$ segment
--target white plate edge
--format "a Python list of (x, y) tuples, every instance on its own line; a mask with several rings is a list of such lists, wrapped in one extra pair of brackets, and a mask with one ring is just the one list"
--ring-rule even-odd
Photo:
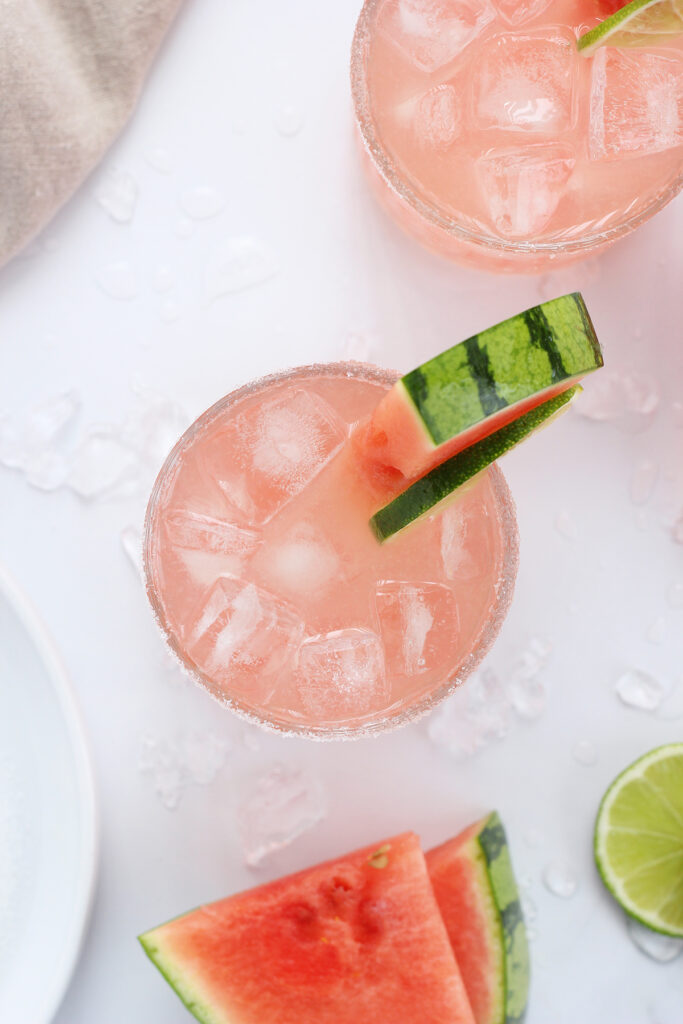
[(82, 843), (84, 870), (79, 894), (75, 904), (75, 926), (65, 942), (61, 955), (63, 967), (60, 975), (46, 994), (44, 1001), (44, 1017), (34, 1024), (50, 1024), (62, 1003), (78, 963), (93, 905), (100, 849), (100, 820), (92, 761), (83, 719), (75, 694), (60, 656), (49, 633), (29, 599), (6, 568), (0, 562), (0, 594), (6, 598), (18, 616), (44, 665), (61, 709), (74, 758), (80, 804), (84, 813), (85, 827)]

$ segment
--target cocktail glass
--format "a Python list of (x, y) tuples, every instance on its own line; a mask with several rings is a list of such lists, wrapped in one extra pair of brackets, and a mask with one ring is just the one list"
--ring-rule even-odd
[(381, 545), (367, 523), (377, 505), (358, 469), (350, 439), (352, 425), (367, 415), (396, 380), (396, 374), (365, 364), (342, 363), (303, 367), (261, 379), (219, 400), (190, 427), (169, 455), (157, 479), (148, 505), (143, 542), (147, 592), (157, 621), (170, 648), (188, 674), (217, 699), (247, 719), (278, 731), (319, 739), (352, 738), (391, 729), (423, 715), (461, 683), (482, 659), (497, 635), (511, 600), (518, 560), (518, 542), (514, 506), (502, 474), (495, 466), (481, 474), (449, 503)]
[(537, 272), (598, 252), (652, 216), (680, 191), (683, 184), (683, 41), (646, 49), (600, 48), (589, 58), (577, 52), (576, 37), (598, 24), (606, 12), (593, 0), (366, 0), (356, 28), (351, 61), (352, 91), (364, 162), (381, 203), (405, 231), (438, 254), (487, 269)]

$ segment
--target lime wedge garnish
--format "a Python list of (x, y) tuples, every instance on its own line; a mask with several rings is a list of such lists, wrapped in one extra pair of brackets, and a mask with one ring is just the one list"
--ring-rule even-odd
[(617, 47), (650, 47), (671, 41), (672, 37), (683, 34), (683, 0), (633, 0), (599, 23), (596, 27), (580, 36), (577, 42), (578, 50), (587, 56), (601, 46), (607, 45)]
[(454, 492), (499, 458), (567, 408), (572, 399), (583, 390), (576, 384), (548, 400), (442, 463), (414, 483), (377, 512), (370, 520), (370, 525), (378, 540), (383, 542), (423, 516), (435, 510), (436, 506), (449, 499)]
[(676, 937), (683, 937), (683, 743), (675, 743), (655, 749), (632, 764), (611, 785), (601, 803), (595, 828), (595, 860), (605, 885), (627, 913), (654, 930)]

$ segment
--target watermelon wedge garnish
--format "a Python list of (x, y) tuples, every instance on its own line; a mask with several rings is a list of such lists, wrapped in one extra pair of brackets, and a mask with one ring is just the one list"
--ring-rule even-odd
[[(402, 498), (400, 523), (395, 522), (396, 504), (390, 516), (383, 507), (371, 523), (381, 541), (415, 520), (454, 489), (461, 486), (556, 412), (566, 401), (581, 378), (603, 366), (602, 352), (582, 296), (575, 292), (533, 307), (456, 345), (400, 378), (378, 405), (369, 418), (355, 428), (352, 447), (359, 471), (379, 501), (388, 502), (398, 495)], [(382, 523), (389, 518), (392, 527), (386, 530)], [(412, 490), (416, 480), (426, 486)], [(410, 515), (404, 513), (418, 499)], [(534, 417), (533, 412), (543, 409), (542, 415)]]
[(433, 889), (456, 956), (474, 1015), (477, 1024), (517, 1024), (523, 1019), (528, 999), (530, 967), (528, 944), (519, 895), (510, 857), (505, 831), (499, 815), (494, 812), (480, 822), (475, 823), (454, 839), (427, 853), (426, 858)]
[(144, 949), (201, 1024), (358, 1024), (362, 1021), (392, 1024), (476, 1024), (433, 892), (417, 836), (408, 833), (283, 879), (195, 910), (141, 936)]
[(487, 437), (453, 456), (418, 480), (376, 513), (369, 522), (379, 541), (383, 542), (423, 516), (432, 513), (437, 505), (449, 500), (456, 491), (483, 470), (565, 410), (583, 389), (576, 385), (539, 405)]

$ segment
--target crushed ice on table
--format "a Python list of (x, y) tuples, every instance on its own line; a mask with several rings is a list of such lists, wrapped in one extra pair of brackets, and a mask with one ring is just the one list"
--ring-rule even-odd
[(139, 492), (141, 485), (140, 465), (138, 458), (122, 440), (114, 428), (104, 426), (89, 428), (73, 454), (66, 485), (85, 501), (107, 498), (127, 497)]
[(542, 875), (543, 882), (548, 891), (559, 898), (568, 899), (575, 895), (578, 885), (578, 880), (575, 872), (571, 866), (564, 862), (550, 862), (544, 869)]
[(154, 738), (150, 736), (143, 736), (138, 763), (139, 772), (151, 778), (154, 790), (165, 808), (171, 811), (177, 807), (185, 789), (192, 785), (207, 785), (214, 781), (225, 762), (231, 748), (229, 741), (212, 733), (189, 733), (172, 740)]
[(540, 15), (550, 4), (552, 0), (495, 0), (498, 11), (508, 23), (514, 26), (518, 26)]
[(345, 360), (365, 363), (371, 361), (373, 346), (371, 337), (367, 333), (351, 332), (347, 337), (344, 343), (342, 354), (342, 358)]
[(386, 677), (383, 646), (379, 636), (367, 628), (348, 628), (306, 638), (299, 648), (297, 670), (297, 687), (300, 699), (308, 712), (320, 718), (339, 720), (383, 707), (389, 699), (389, 687)]
[(574, 745), (572, 749), (573, 758), (580, 764), (587, 767), (595, 765), (598, 760), (598, 752), (594, 743), (586, 739), (579, 739)]
[(468, 44), (472, 42), (494, 18), (495, 10), (490, 0), (450, 0), (446, 3), (442, 0), (395, 0), (386, 5), (381, 28), (409, 61), (421, 70), (431, 73), (454, 60)]
[(96, 201), (112, 220), (122, 224), (131, 222), (134, 216), (139, 194), (139, 188), (136, 180), (130, 173), (115, 167), (111, 167), (104, 172), (96, 186), (94, 194)]
[(683, 953), (683, 939), (679, 939), (658, 933), (629, 917), (626, 921), (628, 933), (636, 947), (649, 958), (660, 963), (667, 963), (673, 961)]
[(304, 630), (304, 624), (289, 605), (253, 584), (230, 577), (220, 577), (210, 590), (195, 619), (187, 630), (187, 647), (192, 658), (218, 688), (240, 691), (251, 703), (260, 704), (268, 701), (273, 695), (280, 675), (293, 658)]
[(135, 387), (135, 402), (124, 422), (121, 432), (121, 439), (146, 462), (152, 472), (156, 473), (171, 449), (189, 424), (189, 419), (184, 409), (174, 399), (147, 388)]
[[(483, 47), (473, 70), (473, 116), (478, 127), (485, 129), (493, 128), (522, 132), (527, 136), (537, 133), (556, 135), (572, 128), (576, 114), (575, 94), (578, 66), (575, 37), (572, 32), (549, 28), (541, 33), (496, 35)], [(520, 149), (519, 160), (523, 159), (524, 151)]]
[(628, 431), (638, 431), (646, 429), (650, 424), (660, 404), (660, 390), (656, 380), (644, 372), (632, 372), (603, 369), (600, 373), (593, 376), (583, 383), (584, 390), (580, 401), (573, 404), (572, 408), (574, 413), (584, 418), (598, 422), (610, 422)]
[(185, 214), (193, 220), (203, 220), (212, 218), (222, 211), (226, 202), (225, 197), (215, 189), (207, 186), (198, 186), (183, 193), (181, 200), (181, 206)]
[(683, 719), (683, 679), (672, 688), (657, 710), (657, 717), (663, 720), (668, 721)]
[(477, 158), (475, 169), (482, 195), (487, 205), (492, 224), (500, 234), (509, 239), (525, 239), (544, 231), (566, 192), (566, 187), (575, 165), (575, 156), (565, 144), (496, 149)]
[(206, 470), (218, 484), (228, 501), (254, 523), (265, 523), (305, 488), (339, 451), (346, 438), (346, 428), (329, 405), (313, 392), (299, 389), (286, 393), (277, 393), (257, 406), (248, 407), (231, 421), (226, 433), (219, 433), (205, 449)]
[(439, 668), (448, 639), (457, 634), (459, 623), (458, 608), (451, 588), (438, 583), (393, 581), (389, 580), (378, 583), (375, 601), (383, 641), (389, 676), (413, 676)]
[(630, 486), (630, 495), (632, 503), (637, 505), (644, 504), (649, 500), (653, 493), (659, 473), (659, 467), (657, 463), (648, 459), (639, 462), (635, 467), (632, 474)]
[(459, 96), (452, 84), (442, 84), (433, 87), (424, 94), (417, 103), (413, 120), (413, 128), (418, 142), (427, 147), (445, 151), (452, 145), (461, 133), (463, 115)]
[(672, 608), (683, 608), (683, 581), (676, 581), (670, 585), (667, 591), (667, 601)]
[(72, 390), (52, 397), (30, 409), (24, 416), (13, 419), (5, 418), (0, 421), (0, 463), (9, 468), (26, 469), (35, 460), (45, 456), (56, 455), (60, 444), (69, 427), (73, 424), (81, 409), (81, 399), (77, 392)]
[(276, 275), (279, 269), (278, 262), (272, 248), (261, 240), (248, 236), (236, 236), (227, 239), (210, 254), (205, 269), (205, 290), (208, 300), (214, 300), (225, 295), (247, 289), (264, 283)]
[(288, 846), (304, 833), (323, 820), (327, 812), (327, 799), (322, 783), (317, 777), (305, 770), (290, 769), (278, 764), (267, 774), (261, 777), (240, 806), (238, 817), (245, 860), (248, 866), (256, 867), (268, 856)]
[(638, 710), (647, 711), (656, 711), (664, 698), (666, 690), (663, 684), (653, 676), (639, 669), (631, 668), (622, 673), (615, 684), (615, 690), (617, 695), (625, 705)]
[(137, 296), (140, 290), (140, 284), (137, 272), (127, 260), (117, 260), (102, 267), (96, 272), (95, 279), (102, 290), (111, 297), (118, 300), (131, 300)]
[(665, 642), (667, 631), (667, 623), (666, 619), (660, 616), (654, 620), (648, 627), (645, 634), (646, 638), (650, 643), (658, 645)]
[(592, 160), (648, 155), (674, 148), (683, 142), (683, 58), (673, 50), (669, 53), (601, 47), (592, 58), (592, 81), (590, 107), (589, 151)]
[(120, 537), (122, 547), (131, 564), (140, 578), (143, 578), (142, 547), (142, 534), (139, 528), (131, 524), (129, 524), (121, 530)]
[(304, 116), (302, 110), (292, 103), (283, 103), (276, 108), (273, 119), (275, 127), (279, 134), (285, 137), (293, 137), (301, 131), (304, 123)]
[(569, 541), (574, 542), (578, 540), (578, 529), (575, 521), (569, 512), (565, 510), (561, 510), (557, 515), (555, 519), (555, 526), (558, 533)]
[(490, 668), (483, 668), (476, 672), (446, 701), (430, 717), (427, 728), (429, 739), (456, 758), (464, 758), (474, 754), (495, 741), (506, 738), (515, 727), (515, 718), (529, 721), (540, 717), (545, 707), (545, 687), (539, 677), (546, 664), (551, 651), (550, 644), (534, 636), (515, 659), (510, 670), (503, 676)]

